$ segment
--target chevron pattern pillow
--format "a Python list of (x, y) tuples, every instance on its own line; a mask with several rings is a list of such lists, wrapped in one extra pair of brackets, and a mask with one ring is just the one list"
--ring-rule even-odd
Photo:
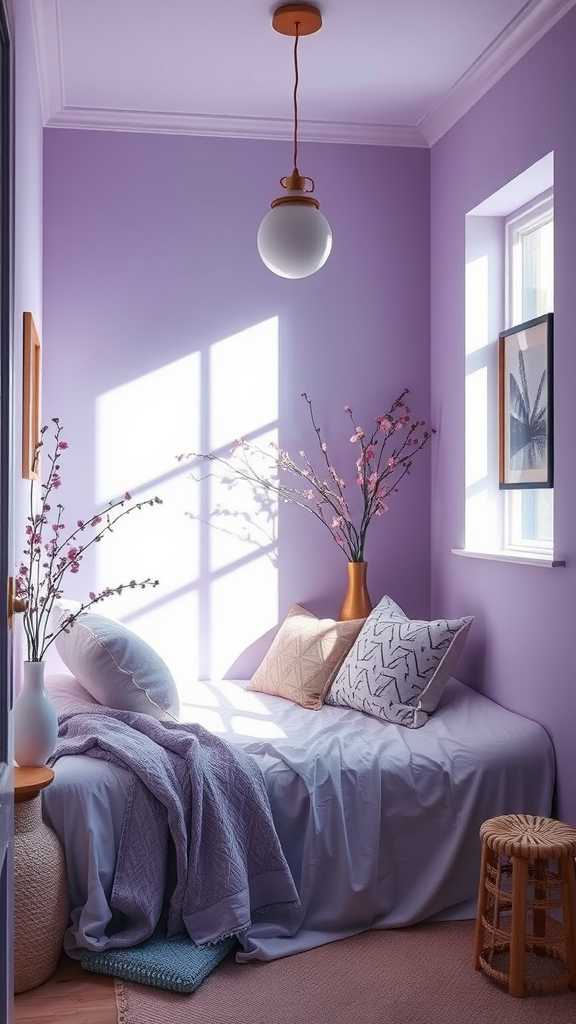
[(335, 675), (364, 623), (364, 619), (344, 621), (317, 618), (313, 613), (296, 604), (290, 609), (261, 664), (248, 684), (247, 689), (282, 697), (311, 710), (319, 710), (322, 706), (325, 695)]
[(473, 617), (427, 621), (410, 619), (389, 596), (385, 596), (367, 618), (354, 644), (337, 673), (325, 699), (326, 704), (353, 708), (395, 724), (415, 728), (423, 726), (437, 706), (447, 683), (453, 672), (466, 640)]

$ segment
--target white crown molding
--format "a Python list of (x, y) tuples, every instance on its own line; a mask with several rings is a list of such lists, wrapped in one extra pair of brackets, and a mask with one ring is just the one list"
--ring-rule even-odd
[[(250, 118), (219, 115), (197, 115), (147, 111), (117, 110), (64, 106), (45, 120), (45, 127), (53, 127), (197, 135), (201, 136), (275, 140), (288, 140), (293, 138), (293, 122), (283, 119)], [(302, 120), (299, 124), (299, 140), (360, 145), (395, 146), (428, 148), (428, 144), (419, 128), (412, 126), (401, 126), (308, 121)]]
[[(59, 16), (57, 0), (32, 0), (31, 7), (34, 39), (39, 77), (41, 104), (44, 123), (64, 107), (63, 67)], [(56, 53), (57, 59), (53, 58)]]
[[(559, 20), (574, 6), (576, 0), (530, 0), (517, 16), (460, 78), (438, 104), (416, 125), (388, 125), (308, 121), (300, 122), (300, 139), (307, 141), (361, 145), (396, 146), (427, 148), (437, 141)], [(293, 131), (292, 123), (282, 119), (244, 118), (163, 112), (76, 107), (66, 104), (58, 6), (58, 0), (30, 0), (32, 12), (44, 124), (49, 127), (168, 133), (256, 139), (291, 139)]]
[(514, 19), (459, 79), (435, 108), (420, 121), (419, 126), (430, 147), (436, 142), (509, 70), (517, 63), (540, 38), (575, 5), (576, 0), (531, 0)]

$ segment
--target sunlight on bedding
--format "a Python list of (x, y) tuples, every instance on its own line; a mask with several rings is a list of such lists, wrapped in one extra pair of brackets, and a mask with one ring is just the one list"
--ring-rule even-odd
[(224, 680), (207, 683), (195, 682), (193, 686), (193, 701), (189, 700), (181, 706), (180, 720), (184, 722), (195, 722), (210, 730), (219, 734), (233, 734), (260, 739), (286, 738), (287, 734), (274, 720), (272, 711), (256, 692), (248, 691), (234, 681)]
[(237, 710), (269, 717), (272, 713), (266, 702), (257, 692), (247, 690), (239, 686), (237, 682), (230, 680), (210, 681), (209, 688), (220, 693), (227, 704)]
[(176, 461), (179, 453), (219, 451), (226, 458), (236, 438), (247, 436), (263, 448), (278, 438), (278, 317), (272, 317), (105, 393), (97, 398), (95, 413), (95, 496), (102, 507), (129, 491), (134, 502), (160, 496), (162, 504), (129, 514), (91, 553), (95, 591), (146, 578), (159, 579), (159, 587), (130, 590), (94, 610), (124, 622), (157, 650), (174, 675), (182, 703), (196, 699), (196, 679), (222, 678), (241, 655), (278, 622), (277, 501), (263, 500), (248, 487), (233, 487), (209, 474), (211, 466), (199, 460)]
[(286, 734), (280, 727), (270, 720), (265, 721), (247, 717), (233, 715), (227, 718), (221, 714), (210, 709), (198, 708), (187, 704), (182, 706), (180, 718), (182, 722), (199, 724), (208, 730), (219, 735), (227, 735), (234, 734), (245, 737), (251, 737), (255, 739), (272, 739), (285, 738)]

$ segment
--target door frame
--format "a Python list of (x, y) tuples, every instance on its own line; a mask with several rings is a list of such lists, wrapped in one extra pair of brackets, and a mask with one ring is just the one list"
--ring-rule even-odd
[(14, 562), (13, 518), (13, 392), (14, 222), (14, 59), (10, 9), (7, 0), (0, 0), (0, 1018), (11, 1023), (13, 1016), (13, 770), (12, 706), (13, 700), (12, 641), (8, 623), (8, 577), (12, 575)]

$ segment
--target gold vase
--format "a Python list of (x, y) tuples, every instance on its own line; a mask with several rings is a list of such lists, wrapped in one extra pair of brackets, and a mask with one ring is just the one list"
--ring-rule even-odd
[(367, 587), (366, 579), (367, 571), (367, 562), (355, 562), (349, 561), (347, 565), (348, 575), (348, 585), (346, 594), (339, 613), (339, 620), (348, 620), (367, 617), (372, 609), (372, 604)]

